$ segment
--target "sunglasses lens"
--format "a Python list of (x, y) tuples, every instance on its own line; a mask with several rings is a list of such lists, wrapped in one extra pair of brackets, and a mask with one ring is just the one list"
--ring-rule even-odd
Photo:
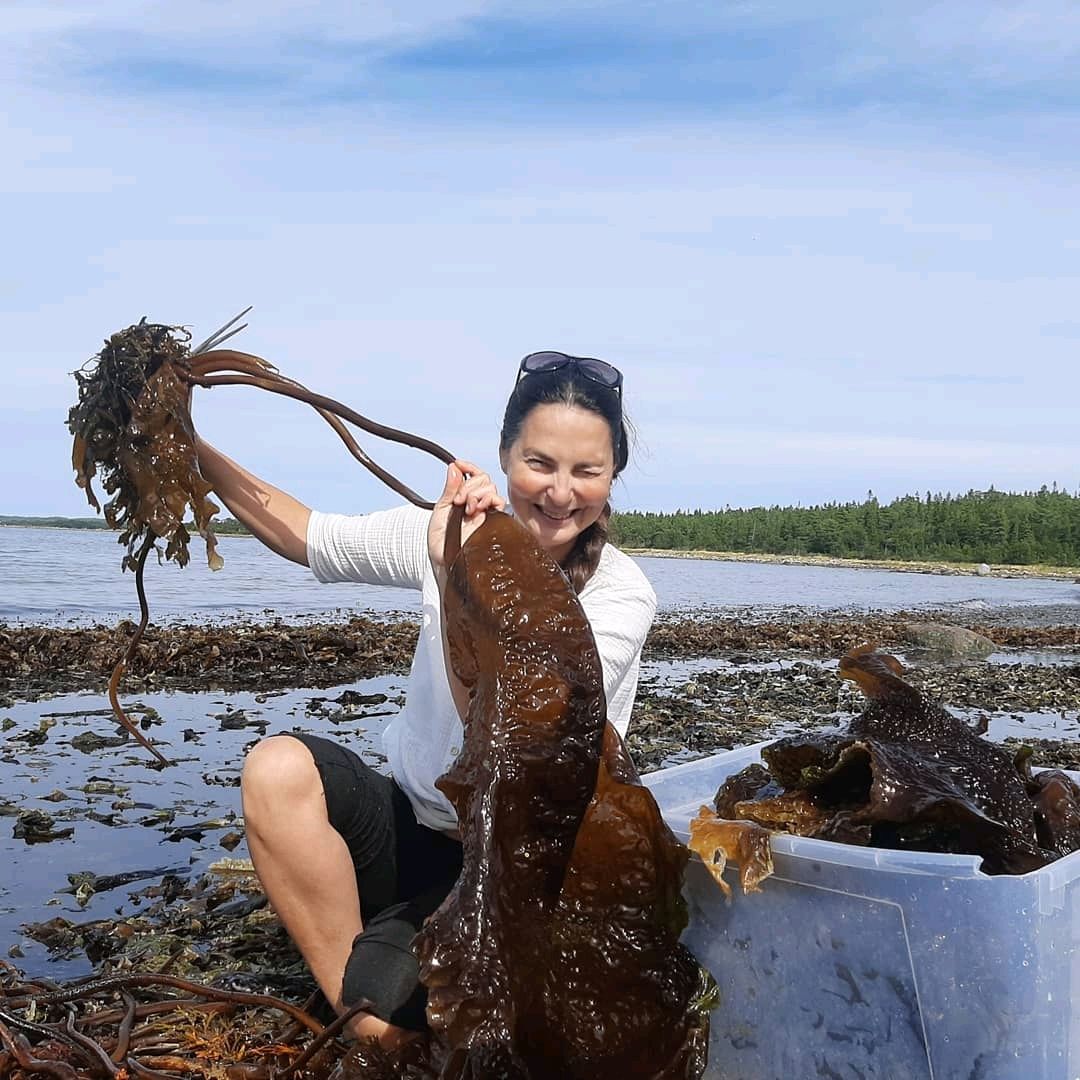
[(616, 388), (620, 382), (619, 372), (612, 366), (603, 361), (588, 358), (578, 360), (578, 367), (591, 378), (597, 382), (610, 388)]
[(522, 370), (528, 373), (537, 373), (553, 371), (566, 365), (569, 359), (565, 354), (552, 351), (543, 351), (528, 355), (522, 363)]

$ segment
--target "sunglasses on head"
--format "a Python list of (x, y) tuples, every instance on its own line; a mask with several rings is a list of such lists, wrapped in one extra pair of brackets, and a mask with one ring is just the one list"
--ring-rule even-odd
[(623, 377), (620, 371), (607, 362), (594, 358), (573, 356), (555, 351), (540, 351), (525, 356), (521, 362), (518, 375), (518, 382), (524, 375), (554, 372), (568, 366), (576, 368), (584, 377), (621, 395)]

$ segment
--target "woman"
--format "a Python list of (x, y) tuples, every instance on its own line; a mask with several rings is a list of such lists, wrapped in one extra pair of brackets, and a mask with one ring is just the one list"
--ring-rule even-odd
[[(431, 513), (411, 506), (357, 517), (321, 514), (256, 478), (203, 442), (199, 444), (201, 470), (234, 516), (274, 551), (313, 570), (318, 579), (415, 587), (423, 593), (423, 618), (404, 707), (383, 736), (392, 778), (377, 773), (334, 741), (307, 735), (274, 736), (260, 742), (248, 755), (243, 771), (242, 795), (250, 854), (267, 895), (329, 1001), (340, 1011), (365, 998), (373, 1009), (351, 1021), (351, 1034), (394, 1047), (424, 1027), (425, 996), (408, 943), (450, 891), (461, 869), (462, 852), (453, 808), (434, 784), (461, 749), (462, 727), (445, 666), (441, 625), (444, 538), (452, 506), (464, 506), (463, 541), (482, 524), (486, 513), (506, 505), (489, 476), (467, 461), (450, 464), (444, 491)], [(628, 461), (627, 431), (622, 412), (622, 375), (603, 361), (546, 351), (525, 356), (506, 408), (498, 452), (512, 512), (568, 574), (589, 620), (602, 662), (609, 721), (625, 736), (636, 689), (642, 645), (655, 611), (655, 594), (637, 565), (606, 542), (610, 487)]]

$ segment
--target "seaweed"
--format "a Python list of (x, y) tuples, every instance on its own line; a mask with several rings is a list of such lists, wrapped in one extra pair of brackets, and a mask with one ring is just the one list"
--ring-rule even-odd
[(97, 356), (74, 375), (78, 384), (78, 402), (69, 411), (67, 425), (74, 438), (72, 461), (78, 485), (85, 490), (90, 506), (102, 510), (92, 484), (100, 470), (103, 490), (112, 496), (102, 511), (109, 527), (120, 530), (119, 542), (128, 548), (122, 564), (128, 569), (137, 569), (138, 552), (159, 537), (167, 542), (164, 558), (184, 566), (189, 561), (189, 535), (183, 520), (190, 503), (197, 530), (206, 542), (208, 563), (213, 569), (222, 566), (209, 521), (220, 509), (207, 498), (212, 486), (199, 473), (194, 430), (188, 405), (188, 381), (190, 377), (189, 332), (183, 328), (149, 323), (144, 320), (112, 335)]
[[(441, 1077), (543, 1078), (696, 1077), (704, 1070), (712, 983), (678, 939), (688, 920), (680, 885), (688, 854), (667, 827), (650, 792), (640, 782), (619, 736), (607, 722), (601, 664), (588, 622), (565, 575), (521, 525), (503, 513), (491, 513), (460, 551), (450, 551), (443, 615), (452, 670), (468, 698), (462, 751), (438, 784), (457, 810), (464, 848), (464, 868), (450, 896), (418, 935), (416, 943), (432, 1029), (446, 1057)], [(757, 827), (741, 825), (731, 831), (743, 834)]]
[(113, 496), (103, 509), (107, 525), (120, 530), (120, 540), (127, 548), (121, 567), (134, 570), (141, 619), (109, 681), (109, 698), (115, 715), (125, 729), (165, 767), (170, 763), (123, 712), (118, 695), (119, 685), (150, 621), (144, 585), (145, 561), (159, 538), (167, 541), (164, 557), (184, 566), (189, 560), (189, 538), (183, 517), (190, 503), (197, 531), (206, 539), (208, 563), (215, 571), (223, 565), (209, 521), (219, 508), (207, 496), (212, 487), (199, 471), (196, 437), (189, 405), (191, 386), (249, 385), (309, 403), (328, 422), (357, 460), (401, 495), (428, 509), (433, 506), (374, 462), (357, 443), (342, 421), (347, 421), (375, 435), (423, 450), (449, 464), (454, 456), (433, 442), (380, 424), (285, 377), (261, 357), (216, 347), (245, 327), (235, 325), (248, 308), (189, 351), (190, 334), (185, 328), (142, 321), (111, 336), (96, 357), (75, 374), (80, 397), (68, 414), (68, 427), (74, 438), (72, 458), (77, 484), (85, 490), (89, 504), (102, 510), (92, 485), (100, 470), (105, 491)]

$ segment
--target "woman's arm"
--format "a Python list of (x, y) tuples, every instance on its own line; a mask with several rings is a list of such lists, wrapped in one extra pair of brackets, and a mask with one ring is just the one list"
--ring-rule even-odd
[(309, 508), (290, 495), (260, 479), (198, 437), (196, 443), (201, 472), (233, 516), (264, 544), (279, 555), (304, 566), (308, 565), (306, 537), (311, 512)]

